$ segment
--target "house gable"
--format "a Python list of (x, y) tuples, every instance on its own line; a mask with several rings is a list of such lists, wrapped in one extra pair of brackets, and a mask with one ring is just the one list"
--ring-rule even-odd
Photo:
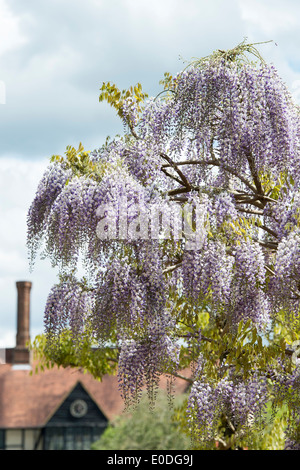
[(87, 450), (91, 448), (92, 443), (99, 439), (107, 426), (108, 420), (91, 396), (79, 380), (69, 393), (58, 406), (46, 423), (41, 435), (43, 439), (43, 450)]
[(105, 428), (107, 426), (108, 420), (91, 396), (80, 381), (78, 381), (68, 395), (51, 415), (44, 427), (59, 426), (100, 426)]

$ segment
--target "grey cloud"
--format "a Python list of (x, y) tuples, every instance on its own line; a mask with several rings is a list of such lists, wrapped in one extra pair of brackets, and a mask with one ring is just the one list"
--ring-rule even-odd
[[(235, 1), (222, 1), (208, 2), (189, 0), (182, 2), (175, 0), (162, 2), (155, 0), (151, 3), (145, 1), (117, 0), (113, 2), (90, 0), (72, 2), (68, 0), (30, 0), (23, 2), (13, 0), (8, 3), (14, 14), (18, 16), (21, 33), (28, 40), (17, 49), (0, 57), (0, 68), (7, 85), (7, 104), (0, 109), (0, 117), (2, 124), (0, 129), (1, 151), (5, 154), (25, 155), (34, 158), (53, 152), (62, 151), (72, 138), (86, 142), (88, 147), (99, 139), (98, 146), (102, 144), (106, 134), (112, 135), (123, 129), (109, 108), (98, 103), (99, 89), (103, 81), (113, 81), (122, 89), (140, 81), (151, 96), (159, 91), (159, 81), (166, 70), (175, 73), (185, 65), (179, 60), (179, 55), (186, 59), (207, 54), (217, 47), (232, 47), (242, 39), (242, 25), (238, 23), (239, 11)], [(234, 31), (231, 26), (233, 21), (235, 25)]]

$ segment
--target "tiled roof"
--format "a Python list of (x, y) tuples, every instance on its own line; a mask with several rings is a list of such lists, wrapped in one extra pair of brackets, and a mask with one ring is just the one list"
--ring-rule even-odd
[[(104, 376), (101, 382), (96, 380), (89, 374), (73, 368), (59, 368), (47, 369), (43, 372), (30, 374), (28, 370), (18, 370), (9, 364), (0, 364), (0, 428), (21, 428), (44, 427), (53, 412), (68, 395), (77, 382), (80, 381), (109, 421), (115, 416), (123, 412), (124, 406), (118, 387), (117, 376)], [(176, 392), (184, 392), (187, 381), (176, 379)], [(162, 385), (164, 388), (164, 382), (162, 378)]]
[(116, 376), (105, 376), (101, 382), (97, 381), (89, 374), (85, 374), (81, 371), (70, 368), (55, 368), (32, 374), (31, 376), (28, 370), (16, 370), (10, 365), (6, 364), (0, 366), (0, 428), (12, 428), (43, 427), (53, 412), (70, 392), (77, 382), (81, 382), (107, 418), (110, 419), (115, 415), (121, 413), (123, 409), (123, 403), (118, 388), (117, 380)]

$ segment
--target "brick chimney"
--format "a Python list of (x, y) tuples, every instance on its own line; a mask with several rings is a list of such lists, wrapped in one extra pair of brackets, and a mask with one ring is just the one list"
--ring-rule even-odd
[(23, 365), (30, 363), (30, 353), (27, 344), (30, 339), (30, 294), (32, 283), (27, 281), (20, 281), (16, 282), (17, 290), (17, 323), (16, 346), (15, 348), (7, 349), (6, 352), (6, 362)]
[(30, 294), (32, 283), (27, 281), (21, 281), (16, 283), (18, 293), (17, 310), (17, 325), (16, 348), (26, 348), (27, 344), (30, 339)]

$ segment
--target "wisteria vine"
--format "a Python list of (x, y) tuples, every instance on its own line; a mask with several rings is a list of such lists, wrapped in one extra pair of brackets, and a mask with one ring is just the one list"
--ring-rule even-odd
[[(274, 66), (266, 64), (260, 57), (256, 48), (244, 42), (230, 51), (217, 51), (208, 57), (192, 62), (174, 77), (166, 76), (163, 93), (147, 100), (138, 86), (135, 97), (128, 92), (125, 99), (119, 101), (116, 87), (102, 87), (122, 118), (128, 132), (91, 153), (68, 148), (64, 157), (54, 156), (39, 185), (28, 214), (28, 244), (32, 264), (39, 250), (59, 268), (60, 280), (50, 293), (45, 310), (46, 335), (53, 346), (65, 329), (70, 329), (76, 344), (85, 329), (89, 331), (96, 345), (110, 344), (119, 351), (118, 373), (121, 391), (126, 403), (137, 401), (144, 386), (153, 399), (161, 374), (182, 377), (180, 370), (188, 367), (187, 383), (191, 385), (187, 408), (188, 423), (207, 443), (218, 441), (225, 418), (232, 448), (245, 437), (245, 433), (264, 422), (267, 404), (288, 402), (295, 417), (286, 430), (286, 448), (298, 448), (300, 432), (299, 415), (295, 411), (300, 403), (299, 364), (291, 359), (294, 343), (299, 337), (300, 291), (300, 185), (299, 110)], [(84, 265), (86, 275), (83, 279), (77, 274)], [(247, 53), (259, 59), (255, 62), (246, 60)], [(293, 387), (293, 396), (286, 391)]]

